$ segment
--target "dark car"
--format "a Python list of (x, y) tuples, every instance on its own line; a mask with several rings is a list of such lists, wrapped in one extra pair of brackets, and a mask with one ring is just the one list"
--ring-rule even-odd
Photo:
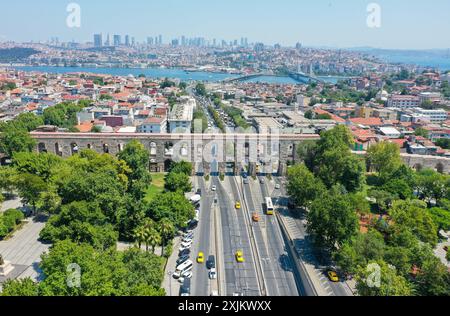
[(177, 267), (178, 266), (182, 264), (188, 260), (189, 260), (190, 256), (189, 258), (189, 255), (184, 255), (182, 256), (178, 259), (176, 263), (177, 263)]
[(198, 225), (199, 221), (195, 219), (194, 219), (190, 221), (188, 225), (189, 229), (195, 229)]
[(190, 249), (186, 249), (184, 250), (179, 252), (179, 255), (180, 257), (189, 256), (191, 252)]
[(191, 288), (191, 284), (190, 279), (185, 279), (183, 284), (180, 288), (180, 296), (190, 296)]
[(206, 264), (207, 269), (211, 269), (216, 267), (215, 260), (215, 256), (211, 255), (212, 256), (209, 256), (207, 261)]
[(196, 194), (201, 196), (202, 194), (202, 190), (200, 189), (199, 188), (196, 192)]

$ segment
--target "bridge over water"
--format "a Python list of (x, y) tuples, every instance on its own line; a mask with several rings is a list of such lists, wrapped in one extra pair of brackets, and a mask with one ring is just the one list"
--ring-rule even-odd
[[(37, 141), (36, 152), (50, 152), (63, 157), (68, 157), (83, 149), (91, 149), (101, 153), (118, 154), (131, 140), (137, 140), (143, 144), (150, 154), (150, 171), (155, 172), (162, 172), (167, 170), (172, 161), (187, 160), (195, 163), (195, 165), (202, 164), (206, 173), (210, 172), (212, 163), (216, 163), (220, 172), (225, 172), (227, 165), (233, 165), (236, 174), (244, 167), (249, 167), (250, 174), (256, 174), (256, 164), (262, 162), (266, 165), (267, 172), (271, 173), (277, 168), (279, 175), (285, 175), (288, 165), (300, 161), (297, 152), (297, 147), (303, 142), (309, 140), (318, 140), (320, 135), (284, 134), (145, 134), (123, 133), (50, 133), (34, 132), (30, 134)], [(450, 174), (450, 158), (434, 156), (426, 156), (402, 154), (403, 161), (409, 166), (417, 170), (424, 168), (434, 169), (442, 173)], [(355, 154), (365, 155), (364, 151)]]
[[(324, 81), (317, 77), (313, 76), (300, 72), (288, 72), (287, 76), (300, 83), (320, 82), (324, 82)], [(226, 79), (222, 81), (225, 83), (228, 83), (241, 81), (245, 81), (260, 77), (283, 77), (283, 76), (272, 74), (274, 73), (256, 73), (252, 74), (249, 74), (238, 77)]]

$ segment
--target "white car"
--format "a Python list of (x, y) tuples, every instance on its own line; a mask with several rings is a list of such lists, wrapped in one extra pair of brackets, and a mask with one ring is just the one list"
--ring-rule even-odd
[(213, 280), (216, 279), (217, 279), (217, 275), (216, 270), (215, 268), (212, 268), (209, 273), (209, 279)]
[(182, 243), (192, 243), (193, 241), (193, 237), (185, 237), (184, 239), (183, 237)]
[(181, 243), (181, 247), (187, 247), (192, 245), (193, 241), (191, 240), (189, 241), (183, 242)]
[(282, 189), (281, 188), (280, 184), (276, 184), (275, 187), (275, 189), (280, 190), (278, 189)]
[(191, 279), (193, 274), (192, 275), (192, 271), (188, 271), (184, 272), (181, 276), (182, 278), (187, 279)]
[(179, 252), (185, 251), (186, 250), (191, 249), (192, 245), (192, 244), (192, 243), (185, 246), (182, 245), (179, 249)]
[(218, 189), (217, 188), (214, 184), (214, 187), (213, 185), (211, 190), (214, 192)]

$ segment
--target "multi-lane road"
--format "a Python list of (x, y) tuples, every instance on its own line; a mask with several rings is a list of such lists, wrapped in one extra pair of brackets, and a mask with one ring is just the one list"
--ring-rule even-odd
[[(284, 235), (277, 217), (266, 215), (265, 208), (265, 197), (272, 197), (277, 205), (280, 197), (287, 196), (282, 179), (276, 178), (272, 181), (249, 178), (246, 185), (241, 177), (232, 176), (234, 170), (227, 170), (227, 175), (221, 180), (218, 176), (218, 170), (212, 170), (212, 175), (207, 182), (202, 171), (202, 167), (199, 163), (196, 170), (200, 171), (193, 181), (195, 189), (201, 189), (202, 195), (199, 220), (199, 224), (195, 231), (195, 235), (190, 259), (194, 261), (193, 276), (191, 282), (191, 296), (208, 296), (215, 292), (222, 296), (240, 295), (247, 296), (306, 296), (317, 295), (316, 286), (326, 287), (331, 295), (349, 295), (348, 291), (342, 283), (334, 284), (320, 276), (321, 281), (315, 282), (306, 268), (300, 268), (299, 260), (288, 245), (287, 235)], [(205, 264), (197, 264), (196, 259), (200, 251), (208, 258), (211, 254), (215, 256), (218, 276), (217, 280), (210, 280)], [(236, 259), (236, 251), (241, 251), (246, 262), (238, 263)], [(303, 223), (294, 221), (302, 235), (306, 235)], [(204, 111), (209, 103), (205, 98), (200, 101)], [(254, 223), (252, 213), (258, 213), (260, 220)], [(207, 114), (213, 128), (216, 127), (210, 115)], [(276, 191), (274, 183), (280, 184), (281, 188)], [(235, 203), (240, 202), (241, 208), (236, 210)]]

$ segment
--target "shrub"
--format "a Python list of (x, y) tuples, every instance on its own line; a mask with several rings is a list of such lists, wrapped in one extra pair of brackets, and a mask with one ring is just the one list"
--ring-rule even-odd
[(10, 209), (4, 212), (4, 217), (7, 217), (14, 221), (15, 225), (17, 225), (21, 223), (24, 219), (25, 217), (22, 211), (14, 209)]

